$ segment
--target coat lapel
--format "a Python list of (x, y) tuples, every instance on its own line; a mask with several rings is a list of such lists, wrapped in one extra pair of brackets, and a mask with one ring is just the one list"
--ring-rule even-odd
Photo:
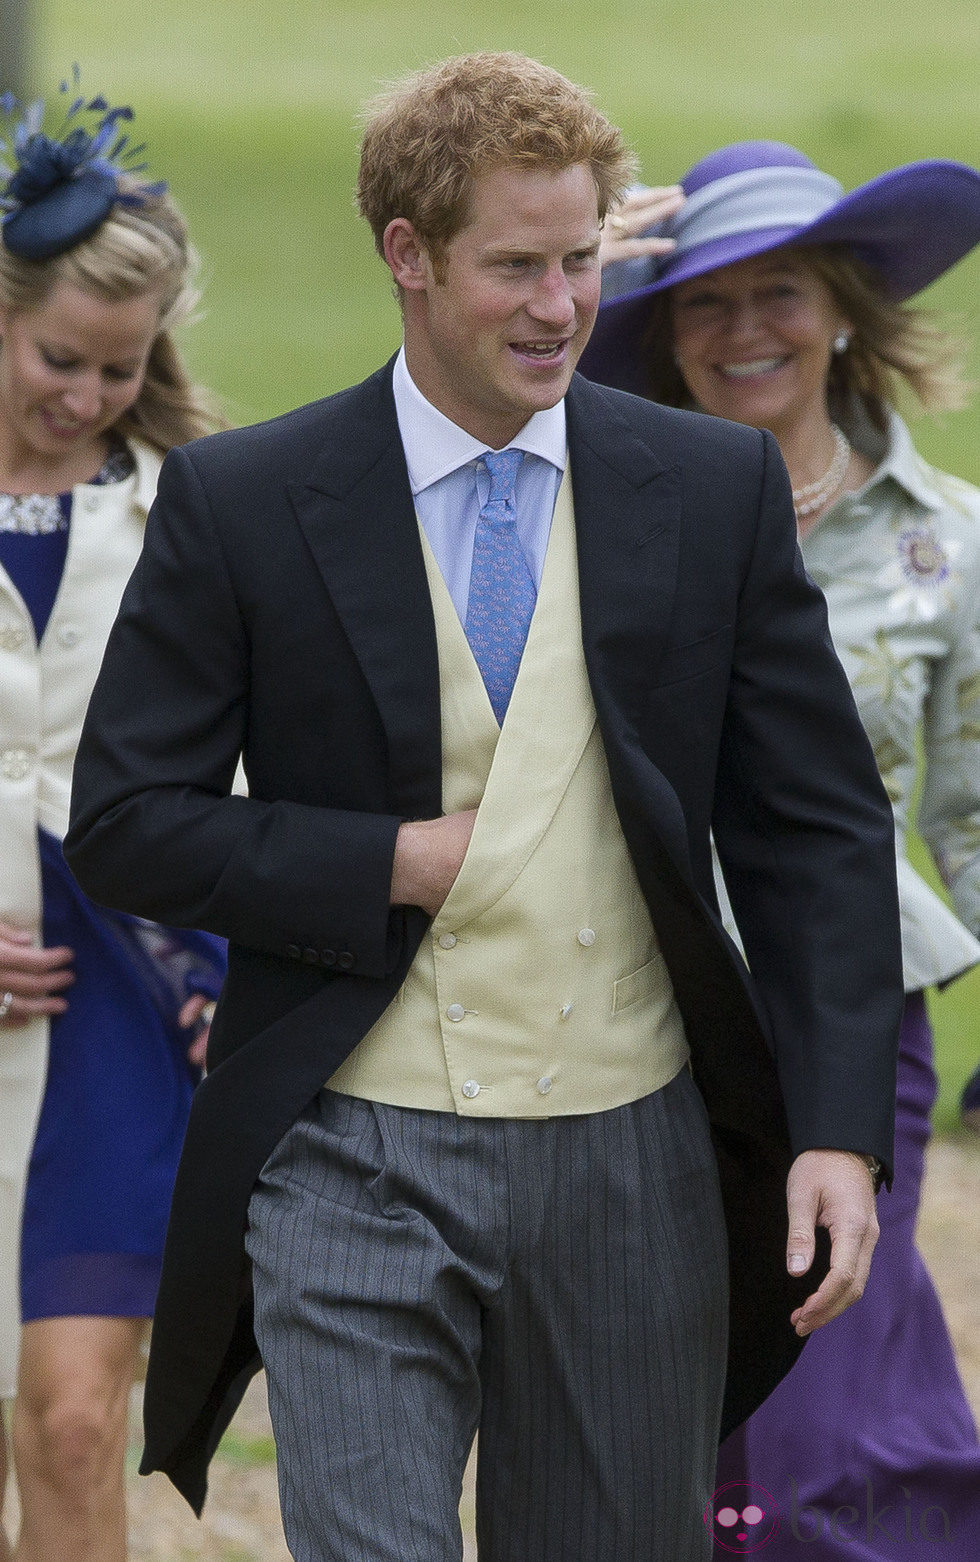
[(672, 865), (690, 885), (691, 877), (685, 818), (676, 793), (646, 752), (636, 733), (634, 711), (668, 641), (679, 567), (682, 482), (680, 468), (666, 464), (649, 444), (636, 434), (607, 390), (575, 375), (567, 396), (569, 439), (576, 519), (584, 654), (620, 815), (635, 859), (641, 856), (645, 868), (667, 853)]
[(576, 376), (566, 397), (577, 532), (584, 649), (593, 686), (619, 684), (631, 686), (644, 679), (665, 647), (676, 586), (680, 540), (681, 480), (679, 468), (668, 466), (629, 426), (606, 391)]
[(392, 800), (405, 817), (433, 816), (441, 808), (441, 746), (438, 660), (435, 627), (415, 513), (394, 407), (390, 366), (328, 405), (323, 447), (306, 479), (288, 484), (299, 522), (374, 699), (387, 734)]

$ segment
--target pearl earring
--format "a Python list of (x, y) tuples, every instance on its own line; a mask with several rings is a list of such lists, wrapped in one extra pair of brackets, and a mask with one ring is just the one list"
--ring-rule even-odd
[(848, 348), (850, 341), (850, 337), (847, 332), (841, 331), (835, 337), (832, 344), (834, 353), (838, 355), (843, 354)]

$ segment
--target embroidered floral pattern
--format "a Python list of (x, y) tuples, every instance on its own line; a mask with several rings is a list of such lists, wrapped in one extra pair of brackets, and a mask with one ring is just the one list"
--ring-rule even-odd
[(980, 606), (980, 496), (977, 489), (934, 471), (916, 453), (903, 423), (893, 417), (883, 458), (856, 501), (845, 496), (804, 538), (803, 553), (808, 569), (825, 590), (832, 634), (853, 689), (887, 793), (895, 808), (900, 857), (916, 803), (919, 827), (950, 893), (962, 927), (904, 861), (901, 877), (907, 981), (919, 987), (949, 977), (977, 958), (966, 930), (980, 926)]
[[(24, 535), (47, 535), (68, 530), (69, 526), (58, 496), (45, 494), (12, 495), (0, 493), (0, 532), (17, 533)], [(134, 469), (135, 463), (127, 447), (122, 446), (111, 451), (93, 482), (100, 485), (119, 482), (129, 476)]]
[(881, 571), (879, 578), (881, 585), (890, 592), (888, 606), (892, 612), (910, 615), (926, 623), (934, 620), (948, 601), (948, 593), (939, 589), (952, 586), (955, 577), (951, 565), (961, 552), (961, 542), (951, 538), (940, 541), (931, 525), (919, 524), (902, 528), (897, 539), (897, 557), (893, 557)]
[(29, 535), (45, 535), (68, 530), (68, 523), (64, 516), (57, 495), (18, 495), (0, 494), (0, 532), (17, 533)]

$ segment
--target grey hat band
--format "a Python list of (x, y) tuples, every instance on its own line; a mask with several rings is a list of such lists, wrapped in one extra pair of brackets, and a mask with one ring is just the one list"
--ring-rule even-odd
[(842, 198), (845, 190), (837, 180), (817, 169), (769, 166), (719, 177), (688, 196), (676, 216), (663, 225), (663, 232), (677, 241), (670, 258), (672, 262), (694, 248), (738, 233), (762, 230), (803, 228), (815, 221)]

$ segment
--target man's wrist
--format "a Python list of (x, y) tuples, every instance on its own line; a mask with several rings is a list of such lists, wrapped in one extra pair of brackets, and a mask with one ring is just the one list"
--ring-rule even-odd
[(875, 1194), (879, 1193), (884, 1177), (884, 1167), (882, 1161), (872, 1153), (860, 1153), (859, 1157), (867, 1167)]

